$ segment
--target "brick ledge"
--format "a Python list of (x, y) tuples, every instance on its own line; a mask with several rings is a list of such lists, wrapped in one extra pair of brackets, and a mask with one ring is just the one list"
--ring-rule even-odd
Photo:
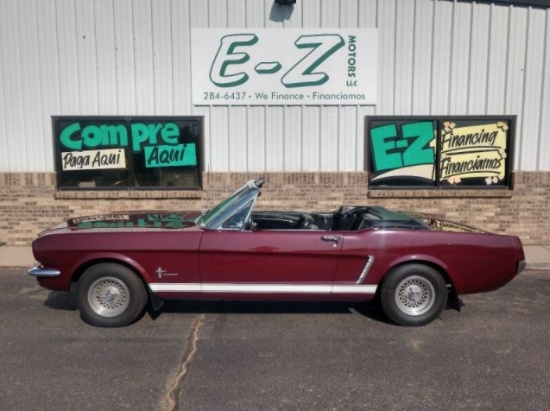
[(515, 193), (511, 190), (371, 190), (368, 191), (367, 197), (372, 198), (512, 198)]
[(57, 199), (189, 199), (191, 200), (202, 199), (204, 195), (204, 191), (173, 191), (169, 190), (163, 191), (155, 190), (153, 191), (58, 191), (54, 193), (54, 198)]

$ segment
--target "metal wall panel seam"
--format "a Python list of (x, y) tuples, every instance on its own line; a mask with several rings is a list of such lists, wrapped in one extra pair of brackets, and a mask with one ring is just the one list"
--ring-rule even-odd
[[(55, 32), (55, 24), (45, 24), (41, 27), (41, 20), (45, 20), (55, 14), (55, 4), (51, 2), (44, 3), (35, 1), (34, 5), (36, 12), (36, 23), (37, 43), (38, 49), (37, 53), (38, 65), (38, 73), (40, 85), (40, 96), (41, 102), (39, 111), (41, 116), (41, 158), (40, 165), (34, 170), (39, 171), (46, 171), (53, 170), (53, 157), (54, 159), (51, 129), (51, 114), (58, 112), (60, 105), (55, 106), (55, 101), (59, 99), (58, 87), (59, 81), (57, 75), (59, 71), (55, 64), (59, 60), (48, 58), (44, 59), (42, 54), (45, 50), (52, 49), (51, 53), (57, 54), (57, 43), (51, 43), (52, 37)], [(39, 4), (44, 9), (39, 9)], [(53, 70), (49, 69), (53, 66)], [(44, 67), (48, 67), (47, 71)]]
[[(21, 87), (20, 91), (22, 98), (22, 112), (23, 116), (22, 131), (22, 136), (42, 134), (43, 130), (41, 112), (42, 102), (39, 67), (38, 50), (38, 37), (36, 15), (36, 9), (33, 1), (17, 2), (17, 11), (18, 31), (21, 67)], [(28, 142), (24, 141), (24, 159), (25, 169), (31, 171), (38, 171), (36, 167), (40, 154), (44, 152), (44, 148), (41, 143), (41, 138), (37, 143), (27, 145)]]
[(435, 25), (433, 20), (435, 3), (427, 3), (423, 1), (416, 1), (416, 4), (413, 16), (415, 23), (413, 50), (413, 74), (411, 92), (411, 115), (426, 115), (430, 113), (431, 107), (433, 77), (434, 45), (433, 35)]
[(529, 39), (528, 30), (530, 22), (531, 14), (531, 7), (529, 7), (527, 14), (527, 21), (526, 25), (527, 31), (525, 34), (525, 42), (524, 47), (525, 49), (523, 61), (523, 70), (522, 81), (523, 85), (522, 89), (521, 114), (521, 126), (519, 129), (519, 134), (520, 138), (516, 140), (516, 149), (515, 153), (517, 163), (520, 170), (526, 170), (523, 161), (524, 149), (523, 138), (520, 137), (524, 135), (525, 123), (525, 100), (527, 91), (526, 82), (526, 72), (528, 63), (529, 51)]
[(509, 44), (509, 17), (510, 13), (508, 8), (500, 7), (492, 7), (490, 33), (490, 42), (488, 48), (489, 52), (488, 54), (489, 58), (488, 67), (490, 70), (487, 79), (488, 90), (486, 95), (491, 97), (486, 100), (486, 114), (505, 113), (506, 105), (506, 93), (507, 91), (506, 82), (508, 66)]
[[(536, 107), (540, 98), (534, 98), (542, 92), (540, 85), (542, 74), (540, 70), (543, 62), (538, 60), (543, 56), (544, 47), (541, 42), (544, 38), (540, 36), (539, 26), (540, 22), (537, 15), (532, 8), (529, 8), (527, 25), (526, 30), (526, 37), (524, 75), (523, 103), (522, 108), (523, 125), (522, 132), (522, 136), (531, 136), (535, 134), (538, 127), (534, 127), (535, 123), (541, 124)], [(521, 160), (524, 170), (531, 170), (537, 161), (537, 147), (533, 144), (526, 144), (525, 139), (522, 139), (523, 152)]]
[[(95, 17), (93, 11), (94, 3), (83, 0), (77, 0), (75, 3), (75, 13), (77, 41), (77, 55), (80, 97), (80, 114), (99, 114), (97, 90), (98, 92), (97, 77), (96, 43), (95, 34), (92, 37), (90, 27), (95, 27)], [(91, 6), (92, 10), (88, 10)]]
[(96, 0), (92, 0), (92, 6), (93, 14), (92, 12), (93, 20), (93, 24), (95, 44), (94, 50), (95, 58), (96, 65), (95, 66), (97, 82), (96, 80), (96, 85), (97, 107), (98, 107), (97, 114), (101, 113), (103, 111), (103, 107), (101, 107), (100, 89), (99, 66), (100, 66), (98, 58), (98, 37), (97, 33), (96, 14)]
[(8, 104), (4, 106), (6, 113), (6, 137), (7, 149), (10, 154), (8, 157), (7, 171), (24, 171), (24, 169), (20, 170), (17, 164), (23, 164), (22, 157), (25, 151), (25, 141), (19, 138), (15, 138), (10, 140), (9, 136), (20, 136), (21, 132), (23, 120), (23, 104), (20, 91), (23, 79), (22, 78), (21, 59), (20, 54), (21, 50), (19, 37), (17, 4), (6, 2), (0, 2), (0, 18), (4, 17), (4, 22), (0, 25), (0, 29), (2, 42), (0, 48), (2, 51), (3, 59), (0, 63), (4, 65), (2, 69), (4, 78), (3, 91), (7, 97)]
[(96, 53), (98, 72), (98, 95), (100, 112), (106, 112), (118, 114), (117, 77), (116, 60), (115, 29), (114, 4), (108, 0), (95, 0), (95, 29), (97, 34)]
[(42, 137), (44, 149), (42, 155), (43, 159), (41, 171), (54, 171), (54, 160), (53, 143), (51, 121), (51, 115), (61, 113), (61, 107), (60, 74), (59, 61), (59, 46), (57, 34), (57, 12), (55, 2), (45, 2), (39, 1), (35, 3), (37, 9), (37, 13), (39, 56), (39, 61), (41, 82), (43, 131)]
[[(149, 0), (149, 7), (150, 13), (149, 17), (150, 27), (150, 32), (152, 41), (151, 42), (151, 52), (152, 74), (152, 83), (153, 87), (152, 88), (153, 96), (152, 100), (153, 104), (153, 114), (157, 114), (157, 89), (155, 79), (156, 79), (155, 60), (155, 39), (154, 19), (153, 15), (154, 13), (154, 9), (152, 0)], [(157, 4), (154, 5), (157, 6)]]
[(464, 115), (467, 111), (467, 95), (469, 84), (471, 80), (468, 78), (471, 52), (471, 42), (473, 41), (470, 31), (471, 25), (468, 19), (471, 5), (464, 3), (456, 3), (455, 7), (453, 39), (452, 54), (454, 54), (450, 84), (451, 88), (451, 94), (449, 100), (450, 105), (449, 114), (457, 114)]
[(132, 34), (132, 42), (133, 50), (132, 48), (133, 66), (133, 70), (134, 74), (133, 79), (133, 84), (134, 82), (133, 89), (134, 101), (135, 105), (134, 108), (134, 112), (136, 115), (138, 111), (137, 86), (137, 71), (136, 48), (136, 31), (134, 17), (135, 13), (133, 0), (131, 3), (131, 12)]
[(433, 18), (431, 23), (432, 25), (431, 51), (430, 66), (430, 80), (429, 93), (430, 91), (428, 113), (433, 115), (434, 100), (435, 90), (434, 90), (436, 79), (435, 61), (436, 57), (436, 53), (439, 49), (435, 47), (441, 39), (441, 35), (436, 37), (436, 29), (437, 19), (439, 7), (438, 8), (439, 2), (435, 1), (433, 4)]
[(411, 44), (410, 48), (411, 52), (410, 63), (411, 68), (410, 71), (410, 84), (409, 91), (410, 95), (407, 102), (408, 107), (407, 114), (411, 115), (415, 113), (415, 86), (417, 78), (418, 72), (417, 62), (418, 58), (417, 54), (423, 51), (422, 48), (418, 47), (418, 38), (421, 34), (421, 27), (419, 27), (418, 21), (417, 11), (419, 7), (419, 3), (415, 0), (413, 4), (411, 13), (412, 19), (412, 29)]
[(550, 123), (549, 117), (546, 113), (550, 112), (550, 78), (547, 77), (550, 76), (550, 38), (550, 32), (549, 28), (550, 24), (550, 10), (546, 9), (546, 13), (544, 39), (544, 55), (543, 60), (541, 93), (539, 106), (540, 106), (539, 122), (538, 141), (537, 145), (539, 154), (537, 158), (536, 167), (537, 170), (544, 169), (544, 165), (545, 161), (550, 167), (550, 150), (543, 150), (546, 146), (550, 147), (547, 143), (548, 139), (543, 139), (543, 129), (545, 131), (544, 122)]
[(172, 33), (172, 16), (171, 3), (168, 1), (164, 2), (156, 2), (155, 7), (151, 7), (151, 18), (153, 41), (153, 65), (155, 114), (168, 115), (173, 115), (173, 56)]
[(473, 36), (474, 32), (474, 24), (473, 26), (474, 18), (474, 7), (472, 6), (470, 10), (469, 34), (470, 38), (468, 50), (468, 74), (466, 88), (466, 115), (470, 114), (470, 107), (468, 103), (470, 102), (470, 93), (473, 81), (472, 74), (472, 50), (474, 41), (475, 41)]
[(452, 7), (452, 12), (450, 36), (450, 40), (449, 55), (450, 53), (449, 62), (448, 88), (447, 97), (447, 113), (451, 113), (451, 106), (452, 84), (453, 58), (454, 38), (455, 15), (456, 11), (456, 2), (453, 2)]
[[(77, 105), (77, 109), (73, 109), (73, 113), (80, 113), (80, 92), (78, 74), (78, 68), (76, 59), (77, 51), (76, 36), (64, 35), (67, 30), (65, 26), (70, 26), (71, 32), (76, 34), (76, 14), (74, 2), (72, 4), (73, 8), (63, 7), (56, 5), (56, 30), (58, 49), (58, 55), (59, 77), (64, 80), (59, 82), (61, 105), (61, 114), (67, 114), (71, 113), (71, 106)], [(74, 91), (73, 93), (67, 92), (71, 85)]]
[(477, 113), (484, 114), (487, 98), (486, 87), (488, 79), (487, 74), (487, 57), (490, 53), (489, 46), (489, 40), (490, 28), (489, 24), (491, 11), (489, 5), (482, 4), (472, 8), (472, 40), (471, 44), (472, 50), (470, 60), (471, 73), (470, 77), (472, 80), (468, 92), (468, 114), (474, 115)]
[(510, 41), (510, 53), (508, 63), (509, 67), (508, 76), (506, 80), (508, 89), (505, 112), (507, 114), (518, 114), (516, 129), (516, 140), (514, 154), (514, 166), (516, 170), (523, 170), (523, 165), (521, 161), (523, 124), (524, 119), (521, 115), (523, 100), (525, 53), (526, 40), (520, 37), (521, 34), (526, 32), (527, 22), (527, 15), (525, 9), (515, 8), (510, 8), (511, 12)]
[[(1, 28), (2, 24), (2, 15), (0, 12), (0, 144), (8, 149), (0, 150), (0, 172), (7, 171), (10, 169), (9, 158), (9, 150), (8, 135), (6, 113), (6, 103), (5, 96), (6, 94), (4, 86), (4, 73), (2, 65), (2, 61), (6, 61), (6, 56), (4, 56), (2, 44), (2, 32)], [(1, 4), (0, 9), (1, 11)]]
[(397, 0), (393, 0), (394, 4), (393, 13), (393, 19), (392, 23), (390, 27), (394, 27), (393, 40), (393, 51), (392, 49), (393, 57), (393, 65), (392, 72), (393, 76), (391, 80), (392, 86), (392, 96), (393, 96), (391, 104), (391, 114), (395, 115), (396, 111), (396, 102), (397, 98), (396, 89), (397, 70), (398, 62), (397, 50), (398, 48), (397, 27), (398, 5)]
[(511, 114), (512, 113), (507, 111), (508, 104), (509, 94), (508, 80), (510, 76), (510, 62), (512, 58), (511, 47), (512, 49), (512, 37), (511, 33), (512, 29), (512, 25), (513, 7), (508, 7), (508, 25), (506, 35), (507, 35), (506, 50), (505, 72), (504, 83), (506, 85), (504, 88), (504, 95), (502, 111), (507, 114)]
[[(203, 134), (204, 138), (203, 142), (204, 158), (204, 171), (217, 171), (216, 166), (212, 164), (210, 131), (212, 119), (211, 106), (196, 106), (192, 104), (192, 99), (191, 94), (193, 81), (191, 68), (190, 64), (187, 64), (189, 79), (188, 85), (189, 89), (189, 94), (188, 99), (190, 111), (193, 115), (198, 115), (203, 116)], [(208, 3), (204, 1), (194, 0), (188, 0), (189, 34), (189, 40), (191, 37), (191, 32), (194, 27), (209, 27), (209, 22)], [(189, 56), (193, 55), (192, 45), (190, 40), (189, 45)]]
[[(21, 42), (21, 37), (19, 19), (21, 2), (16, 2), (16, 13), (17, 35), (17, 43), (19, 50), (18, 56), (20, 73), (19, 71), (18, 75), (18, 79), (20, 82), (20, 86), (19, 90), (22, 91), (25, 87), (25, 74), (27, 73), (25, 65), (23, 63), (23, 50)], [(21, 114), (21, 134), (24, 136), (28, 135), (27, 130), (25, 108), (26, 107), (25, 100), (25, 94), (21, 91), (21, 108), (20, 106)], [(28, 154), (27, 143), (25, 139), (21, 139), (22, 146), (24, 154), (21, 158), (21, 164), (25, 163), (25, 165), (28, 170)], [(21, 171), (16, 169), (15, 171)]]
[(489, 99), (489, 95), (490, 81), (489, 81), (491, 70), (491, 53), (490, 51), (491, 49), (493, 29), (492, 31), (493, 24), (494, 3), (490, 4), (488, 28), (488, 42), (487, 46), (488, 50), (486, 57), (487, 61), (486, 68), (486, 76), (487, 80), (485, 86), (485, 93), (486, 97), (485, 101), (484, 114), (488, 114)]
[(116, 114), (118, 115), (120, 114), (119, 99), (119, 83), (120, 81), (118, 73), (117, 54), (117, 46), (116, 23), (116, 19), (115, 6), (113, 1), (112, 13), (113, 29), (113, 36), (114, 56), (115, 72), (114, 70), (115, 82), (114, 92), (115, 94), (115, 98)]
[(192, 100), (191, 91), (192, 87), (191, 58), (192, 54), (191, 45), (191, 37), (190, 4), (189, 0), (172, 0), (172, 5), (173, 17), (179, 23), (172, 27), (172, 35), (176, 41), (172, 43), (175, 48), (172, 53), (174, 57), (173, 62), (174, 66), (173, 71), (175, 75), (174, 80), (174, 89), (173, 93), (174, 99), (174, 114), (189, 114), (192, 110)]

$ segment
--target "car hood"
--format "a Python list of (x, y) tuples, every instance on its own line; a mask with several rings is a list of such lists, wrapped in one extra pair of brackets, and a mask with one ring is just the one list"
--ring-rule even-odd
[(51, 233), (55, 231), (64, 230), (76, 231), (80, 230), (97, 229), (131, 229), (135, 228), (144, 229), (150, 228), (161, 229), (182, 229), (196, 226), (196, 219), (201, 215), (201, 211), (140, 211), (138, 212), (124, 212), (109, 214), (88, 216), (69, 219), (62, 223), (48, 229), (40, 233), (39, 236)]

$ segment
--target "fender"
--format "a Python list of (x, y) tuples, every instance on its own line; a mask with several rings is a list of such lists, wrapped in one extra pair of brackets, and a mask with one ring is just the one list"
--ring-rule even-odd
[(143, 280), (148, 294), (148, 299), (152, 313), (157, 313), (163, 305), (165, 303), (153, 293), (148, 284), (147, 273), (145, 269), (138, 263), (134, 260), (123, 254), (110, 252), (108, 253), (94, 253), (79, 260), (72, 268), (72, 282), (77, 272), (80, 273), (81, 267), (91, 262), (101, 260), (105, 261), (106, 260), (118, 262), (121, 262), (133, 269)]
[(73, 281), (77, 273), (81, 274), (80, 271), (83, 266), (89, 264), (90, 262), (103, 260), (116, 261), (123, 263), (133, 269), (142, 279), (148, 285), (148, 274), (144, 268), (138, 263), (134, 260), (125, 255), (120, 253), (106, 252), (98, 252), (87, 255), (76, 262), (71, 269), (72, 276), (71, 281)]
[[(445, 262), (436, 257), (424, 254), (414, 254), (410, 255), (402, 256), (390, 262), (389, 267), (389, 271), (400, 265), (411, 263), (428, 263), (439, 268), (444, 271), (450, 281), (453, 283), (453, 277), (450, 272), (449, 267)], [(448, 279), (444, 277), (446, 281)]]

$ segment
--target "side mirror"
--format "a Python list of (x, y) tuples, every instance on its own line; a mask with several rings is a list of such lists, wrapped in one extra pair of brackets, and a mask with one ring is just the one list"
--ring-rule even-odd
[(265, 181), (264, 181), (263, 177), (259, 177), (256, 181), (255, 179), (254, 185), (255, 184), (257, 188), (262, 188), (262, 185), (263, 187)]

